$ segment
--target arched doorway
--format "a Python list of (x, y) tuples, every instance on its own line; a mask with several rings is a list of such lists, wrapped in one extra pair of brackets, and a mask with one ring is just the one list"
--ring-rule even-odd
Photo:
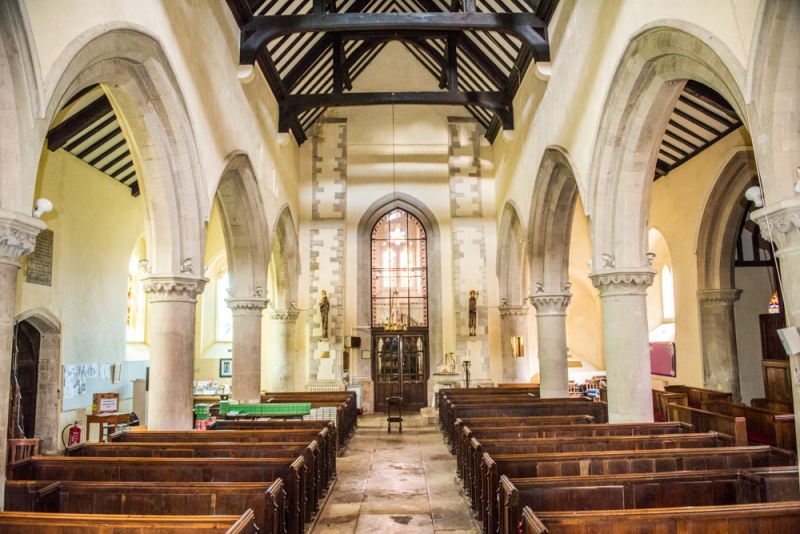
[[(14, 332), (13, 359), (11, 379), (11, 391), (12, 399), (10, 404), (9, 427), (9, 437), (23, 437), (31, 438), (35, 436), (40, 343), (41, 345), (41, 336), (38, 330), (28, 321), (23, 321), (17, 324)], [(24, 436), (19, 436), (20, 431)]]
[(427, 233), (418, 219), (401, 208), (395, 208), (384, 215), (373, 227), (371, 241), (371, 315), (373, 363), (372, 377), (375, 384), (375, 410), (385, 410), (388, 396), (401, 396), (407, 409), (416, 410), (427, 405), (427, 382), (429, 361), (428, 340), (427, 271)]

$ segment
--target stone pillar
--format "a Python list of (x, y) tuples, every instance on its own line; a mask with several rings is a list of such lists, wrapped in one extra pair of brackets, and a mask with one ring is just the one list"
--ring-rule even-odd
[[(750, 216), (760, 226), (761, 234), (765, 239), (772, 239), (777, 247), (776, 258), (780, 261), (784, 308), (788, 326), (800, 327), (800, 197), (771, 204), (768, 208), (755, 211)], [(800, 419), (800, 355), (792, 353), (789, 357), (795, 419)], [(796, 424), (795, 431), (800, 439), (800, 425)]]
[(203, 290), (209, 279), (189, 274), (152, 274), (142, 280), (144, 289), (149, 295), (150, 345), (151, 349), (148, 427), (152, 430), (188, 430), (192, 428), (193, 412), (193, 387), (195, 348), (196, 298)]
[(595, 270), (590, 276), (595, 287), (599, 289), (603, 310), (604, 347), (607, 375), (609, 421), (616, 423), (639, 422), (653, 422), (653, 416), (651, 374), (649, 352), (649, 334), (646, 307), (646, 289), (652, 284), (656, 272), (649, 268), (627, 269), (612, 269)]
[(704, 387), (716, 390), (732, 392), (735, 401), (741, 401), (741, 394), (738, 355), (735, 332), (734, 304), (739, 298), (742, 290), (734, 289), (713, 289), (697, 291), (700, 308), (700, 324), (704, 371)]
[(538, 293), (530, 297), (532, 303), (536, 309), (540, 374), (540, 397), (545, 398), (569, 397), (568, 356), (568, 351), (566, 335), (566, 309), (569, 304), (572, 295), (568, 292), (561, 293)]
[(232, 398), (244, 402), (252, 400), (260, 401), (261, 379), (261, 362), (262, 312), (270, 300), (260, 297), (232, 297), (225, 300), (232, 313)]
[[(501, 350), (503, 375), (502, 382), (526, 383), (530, 381), (528, 352), (532, 349), (527, 343), (527, 323), (528, 307), (524, 305), (503, 305), (499, 306), (500, 316)], [(522, 337), (525, 345), (525, 352), (523, 357), (513, 357), (512, 353), (511, 338), (516, 336)]]
[(21, 265), (20, 260), (23, 255), (30, 254), (34, 250), (36, 237), (46, 226), (44, 222), (29, 216), (6, 210), (0, 210), (0, 459), (0, 510), (3, 509), (6, 476), (7, 436), (10, 390), (10, 376), (11, 368), (18, 272)]
[(275, 310), (269, 315), (272, 325), (272, 347), (271, 356), (272, 360), (271, 391), (294, 391), (296, 387), (296, 379), (295, 370), (296, 360), (295, 337), (296, 321), (300, 312), (292, 309)]

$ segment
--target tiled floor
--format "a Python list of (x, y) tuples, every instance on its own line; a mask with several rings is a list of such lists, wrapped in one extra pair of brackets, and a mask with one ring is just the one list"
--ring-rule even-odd
[(478, 532), (456, 477), (455, 459), (450, 454), (436, 425), (422, 425), (418, 415), (404, 416), (402, 435), (397, 432), (397, 423), (392, 423), (392, 434), (387, 433), (386, 415), (360, 416), (357, 430), (342, 456), (337, 459), (338, 478), (312, 530), (313, 534), (392, 533), (474, 533)]

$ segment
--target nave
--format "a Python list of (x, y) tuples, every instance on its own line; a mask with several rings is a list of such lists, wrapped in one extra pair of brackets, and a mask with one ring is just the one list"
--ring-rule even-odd
[(315, 534), (386, 533), (404, 532), (413, 533), (445, 533), (453, 534), (478, 532), (457, 479), (455, 458), (451, 456), (436, 425), (422, 425), (420, 417), (415, 414), (404, 417), (403, 432), (399, 434), (397, 423), (393, 423), (389, 434), (385, 414), (373, 414), (359, 418), (359, 427), (344, 452), (337, 460), (338, 477), (311, 531)]

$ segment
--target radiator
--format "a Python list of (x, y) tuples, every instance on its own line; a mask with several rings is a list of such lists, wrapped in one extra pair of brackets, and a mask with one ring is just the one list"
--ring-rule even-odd
[(323, 385), (319, 386), (308, 386), (307, 390), (310, 392), (333, 392), (340, 391), (339, 387), (335, 385)]

